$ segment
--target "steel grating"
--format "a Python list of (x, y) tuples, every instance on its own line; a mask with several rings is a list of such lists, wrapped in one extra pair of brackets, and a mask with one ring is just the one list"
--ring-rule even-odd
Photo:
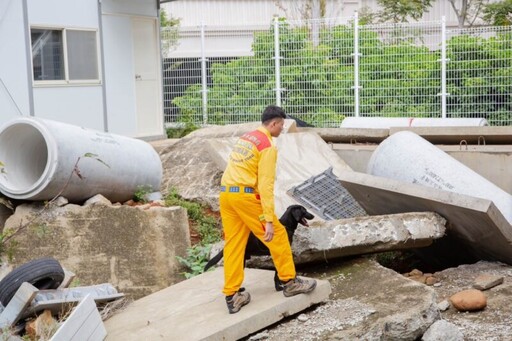
[(341, 184), (338, 178), (333, 173), (332, 166), (325, 171), (310, 178), (301, 184), (289, 189), (288, 194), (326, 220), (332, 220), (362, 216), (368, 216), (366, 212), (352, 196)]

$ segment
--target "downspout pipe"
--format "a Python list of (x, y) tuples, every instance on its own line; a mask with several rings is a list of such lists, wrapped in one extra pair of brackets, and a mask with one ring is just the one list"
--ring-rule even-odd
[(88, 129), (64, 123), (39, 118), (21, 117), (8, 122), (0, 128), (0, 156), (3, 166), (0, 176), (0, 191), (8, 198), (39, 201), (50, 200), (60, 194), (73, 203), (80, 203), (97, 194), (101, 194), (112, 202), (123, 202), (132, 198), (135, 192), (143, 186), (149, 191), (159, 191), (163, 172), (160, 157), (150, 144), (141, 140)]

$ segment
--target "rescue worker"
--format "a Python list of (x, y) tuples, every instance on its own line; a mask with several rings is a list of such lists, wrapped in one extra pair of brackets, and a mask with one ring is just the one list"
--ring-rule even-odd
[(278, 137), (282, 131), (286, 114), (280, 107), (271, 104), (263, 111), (261, 119), (263, 125), (256, 130), (245, 134), (238, 139), (229, 157), (228, 164), (221, 180), (220, 210), (225, 239), (224, 254), (224, 286), (223, 291), (230, 314), (237, 313), (242, 307), (250, 302), (250, 294), (241, 287), (244, 277), (244, 254), (250, 231), (269, 248), (279, 278), (283, 285), (283, 295), (288, 297), (313, 291), (316, 286), (316, 281), (297, 278), (290, 245), (285, 227), (280, 223), (274, 212), (274, 187), (277, 157), (277, 150), (271, 137)]

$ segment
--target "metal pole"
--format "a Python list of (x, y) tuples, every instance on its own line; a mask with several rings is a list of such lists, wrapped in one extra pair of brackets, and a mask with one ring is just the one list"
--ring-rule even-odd
[(207, 73), (206, 64), (207, 60), (205, 56), (205, 26), (204, 21), (201, 25), (201, 59), (200, 57), (201, 65), (201, 75), (202, 91), (201, 89), (202, 95), (202, 104), (203, 124), (206, 125), (208, 121), (207, 106)]
[(275, 81), (276, 89), (275, 87), (276, 99), (276, 104), (277, 106), (281, 106), (281, 94), (282, 88), (281, 90), (280, 69), (280, 61), (279, 38), (279, 22), (277, 16), (274, 20), (274, 37), (275, 57), (274, 55), (275, 63)]
[(359, 35), (358, 14), (357, 10), (354, 15), (354, 54), (353, 52), (354, 60), (354, 87), (353, 85), (354, 93), (354, 99), (355, 103), (354, 114), (355, 118), (360, 116), (360, 105), (359, 96), (360, 96), (359, 92), (360, 88), (359, 79), (359, 59), (360, 55), (359, 50)]
[(446, 55), (446, 20), (444, 15), (441, 21), (441, 32), (442, 36), (441, 38), (442, 42), (441, 59), (441, 110), (442, 118), (446, 118), (447, 114), (446, 102), (447, 100), (446, 77), (447, 68), (446, 65), (447, 60)]

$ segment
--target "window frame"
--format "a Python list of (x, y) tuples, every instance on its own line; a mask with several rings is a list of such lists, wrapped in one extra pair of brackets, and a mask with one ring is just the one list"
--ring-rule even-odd
[[(64, 70), (64, 79), (58, 80), (36, 80), (34, 77), (34, 71), (32, 47), (32, 39), (30, 42), (31, 50), (30, 48), (31, 59), (30, 59), (32, 75), (32, 82), (34, 87), (63, 86), (102, 85), (102, 71), (100, 53), (99, 31), (95, 28), (81, 28), (69, 27), (47, 26), (34, 25), (30, 27), (30, 33), (34, 29), (44, 30), (61, 31), (62, 35), (62, 42)], [(96, 48), (97, 79), (81, 79), (73, 80), (69, 79), (68, 47), (67, 38), (67, 31), (95, 32)]]

